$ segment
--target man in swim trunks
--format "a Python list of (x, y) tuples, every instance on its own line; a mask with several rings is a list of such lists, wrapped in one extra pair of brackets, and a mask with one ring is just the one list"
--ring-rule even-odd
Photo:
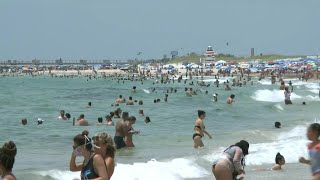
[(115, 142), (117, 150), (122, 148), (127, 146), (126, 145), (124, 139), (127, 135), (128, 134), (128, 130), (126, 121), (127, 121), (129, 117), (129, 113), (127, 112), (123, 112), (122, 115), (122, 119), (116, 123), (115, 130), (114, 142)]

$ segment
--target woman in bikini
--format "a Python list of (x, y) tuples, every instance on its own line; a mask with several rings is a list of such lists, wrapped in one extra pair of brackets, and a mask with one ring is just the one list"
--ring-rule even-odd
[(133, 116), (130, 116), (132, 117), (129, 117), (128, 121), (128, 125), (127, 130), (128, 128), (128, 133), (125, 139), (126, 146), (130, 148), (131, 147), (135, 147), (135, 145), (133, 143), (133, 137), (132, 139), (133, 134), (139, 134), (139, 131), (134, 130), (132, 125), (135, 124), (136, 120), (137, 119)]
[(205, 129), (204, 123), (203, 122), (206, 116), (206, 115), (205, 111), (199, 110), (198, 111), (198, 119), (196, 119), (194, 129), (195, 133), (193, 134), (194, 148), (196, 148), (203, 147), (204, 145), (202, 141), (202, 137), (204, 136), (205, 133), (211, 140), (212, 137)]
[[(73, 147), (73, 152), (71, 156), (70, 163), (70, 171), (81, 171), (80, 175), (82, 180), (83, 179), (94, 179), (105, 180), (109, 180), (109, 178), (105, 162), (101, 155), (99, 154), (95, 154), (92, 149), (93, 143), (92, 145), (92, 141), (88, 136), (88, 131), (83, 131), (82, 134), (79, 134), (74, 137), (73, 142), (74, 140)], [(76, 164), (76, 157), (79, 157), (77, 156), (82, 156), (84, 157), (84, 161), (82, 163)]]
[(249, 148), (249, 144), (246, 140), (242, 140), (234, 145), (232, 145), (224, 151), (220, 158), (214, 162), (212, 167), (212, 171), (216, 179), (217, 180), (230, 180), (237, 179), (237, 175), (239, 179), (242, 180), (245, 173), (244, 168), (245, 165), (244, 158), (248, 153)]

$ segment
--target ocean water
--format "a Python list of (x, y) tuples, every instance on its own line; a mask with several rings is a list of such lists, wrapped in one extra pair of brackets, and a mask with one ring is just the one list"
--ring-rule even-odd
[[(97, 117), (104, 116), (117, 108), (110, 105), (121, 93), (127, 100), (130, 95), (135, 99), (145, 101), (143, 106), (136, 105), (132, 106), (120, 105), (122, 109), (137, 117), (137, 121), (134, 128), (142, 132), (134, 137), (136, 148), (117, 151), (116, 158), (117, 165), (112, 180), (166, 180), (195, 179), (199, 180), (214, 179), (211, 170), (212, 162), (217, 159), (225, 148), (243, 139), (247, 140), (250, 144), (249, 154), (246, 158), (246, 179), (311, 179), (310, 167), (297, 163), (300, 156), (308, 157), (306, 149), (306, 129), (309, 124), (318, 121), (320, 117), (318, 92), (320, 87), (318, 82), (303, 82), (291, 78), (294, 88), (292, 96), (293, 105), (284, 105), (283, 98), (283, 91), (278, 90), (280, 83), (272, 85), (268, 79), (259, 82), (253, 77), (254, 85), (248, 84), (242, 87), (231, 87), (232, 91), (225, 91), (222, 85), (218, 88), (213, 84), (214, 78), (205, 76), (206, 83), (211, 83), (210, 87), (191, 86), (187, 83), (152, 84), (155, 80), (146, 80), (142, 83), (138, 81), (125, 81), (124, 83), (101, 78), (89, 80), (85, 77), (75, 78), (54, 78), (46, 76), (32, 77), (31, 76), (0, 78), (0, 110), (1, 116), (0, 137), (0, 143), (12, 140), (16, 143), (18, 150), (14, 167), (14, 172), (19, 179), (46, 180), (67, 180), (79, 178), (79, 173), (69, 172), (69, 161), (72, 150), (72, 138), (84, 130), (89, 130), (91, 136), (99, 132), (107, 132), (114, 136), (114, 126), (97, 126)], [(207, 131), (213, 135), (213, 139), (203, 138), (205, 149), (194, 150), (192, 137), (194, 124), (199, 109), (205, 110), (208, 114), (204, 122)], [(57, 120), (61, 108), (75, 118), (83, 113), (91, 125), (87, 127), (72, 126), (72, 120), (66, 121)], [(272, 166), (277, 152), (282, 153), (287, 161), (283, 171), (278, 172), (268, 171)], [(186, 97), (184, 91), (185, 86), (203, 91), (208, 90), (209, 94), (201, 93), (192, 97)], [(165, 91), (171, 87), (177, 89), (178, 93), (169, 93), (168, 102), (164, 102)], [(148, 124), (143, 123), (144, 117), (138, 114), (139, 109), (143, 109), (146, 116), (150, 117), (152, 122)], [(235, 94), (235, 103), (231, 105), (226, 105), (226, 98), (231, 94)], [(283, 124), (281, 129), (274, 129), (274, 121), (279, 121)], [(22, 118), (28, 118), (28, 125), (22, 126), (20, 122)], [(212, 93), (218, 93), (218, 102), (213, 102)], [(42, 118), (45, 122), (41, 125), (37, 125), (37, 118)], [(154, 105), (153, 100), (160, 98), (162, 102)], [(137, 93), (130, 92), (133, 86), (137, 87)], [(92, 108), (86, 108), (87, 102), (92, 102)], [(301, 105), (304, 100), (308, 105)], [(152, 92), (152, 88), (156, 88), (156, 92)], [(227, 79), (220, 79), (221, 83)]]

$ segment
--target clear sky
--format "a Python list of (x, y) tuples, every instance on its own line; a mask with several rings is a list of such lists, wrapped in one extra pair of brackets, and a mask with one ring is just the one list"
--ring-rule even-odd
[[(114, 0), (0, 0), (0, 60), (15, 59), (55, 59), (59, 58), (66, 59), (105, 59), (162, 58), (164, 54), (169, 54), (173, 50), (178, 50), (179, 54), (185, 54), (189, 52), (203, 53), (209, 44), (219, 53), (231, 53), (236, 55), (249, 56), (251, 47), (255, 48), (256, 53), (268, 54), (273, 53), (289, 55), (309, 55), (320, 54), (320, 0)], [(139, 56), (137, 52), (142, 52)]]

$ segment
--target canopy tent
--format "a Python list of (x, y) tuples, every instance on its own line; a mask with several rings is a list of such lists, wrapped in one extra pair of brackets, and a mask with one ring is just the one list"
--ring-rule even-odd
[(220, 60), (216, 62), (215, 65), (216, 66), (219, 64), (226, 64), (226, 61), (222, 60)]

